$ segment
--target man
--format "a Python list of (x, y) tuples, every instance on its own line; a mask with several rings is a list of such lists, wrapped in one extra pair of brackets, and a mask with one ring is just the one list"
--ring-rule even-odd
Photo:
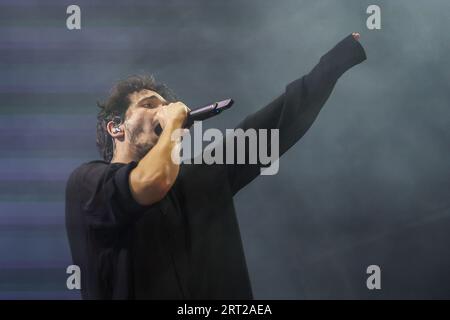
[[(86, 299), (252, 299), (252, 293), (233, 203), (233, 196), (261, 173), (258, 164), (184, 164), (180, 166), (171, 160), (171, 151), (179, 145), (179, 139), (172, 141), (171, 135), (183, 125), (189, 109), (182, 103), (175, 101), (167, 88), (146, 77), (132, 77), (117, 84), (107, 102), (100, 106), (97, 129), (97, 143), (105, 160), (83, 164), (72, 173), (66, 187), (66, 224), (73, 260), (81, 269), (82, 297)], [(345, 71), (367, 59), (364, 50), (358, 41), (360, 35), (356, 33), (348, 36), (322, 57), (310, 73), (288, 85), (285, 92), (264, 108), (246, 118), (238, 127), (244, 129), (279, 129), (279, 151), (282, 155), (308, 130), (330, 95), (337, 80)], [(154, 131), (159, 122), (163, 130), (159, 137)]]

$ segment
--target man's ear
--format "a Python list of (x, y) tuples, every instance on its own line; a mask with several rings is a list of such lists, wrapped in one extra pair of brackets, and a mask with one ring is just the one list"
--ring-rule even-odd
[(119, 140), (123, 140), (124, 136), (125, 136), (124, 131), (124, 126), (123, 124), (119, 124), (119, 125), (112, 121), (109, 121), (106, 126), (108, 133), (114, 138)]

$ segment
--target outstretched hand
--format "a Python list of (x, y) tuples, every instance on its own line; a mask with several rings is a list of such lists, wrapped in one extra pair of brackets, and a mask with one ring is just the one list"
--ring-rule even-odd
[(354, 39), (358, 41), (360, 38), (360, 33), (354, 32), (353, 34), (352, 32), (352, 36), (354, 37)]

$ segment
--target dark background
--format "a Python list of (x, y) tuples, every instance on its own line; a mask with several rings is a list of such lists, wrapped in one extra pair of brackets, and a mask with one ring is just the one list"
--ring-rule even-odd
[[(232, 128), (246, 115), (259, 109), (283, 91), (286, 84), (308, 72), (325, 52), (354, 30), (360, 32), (369, 60), (344, 75), (314, 125), (301, 141), (282, 158), (278, 175), (260, 177), (237, 196), (236, 205), (255, 298), (268, 299), (358, 298), (450, 298), (450, 256), (448, 246), (450, 239), (450, 148), (449, 72), (450, 36), (448, 30), (450, 2), (446, 0), (415, 1), (407, 0), (383, 1), (338, 0), (242, 1), (59, 1), (55, 0), (23, 1), (3, 0), (0, 7), (0, 299), (43, 298), (78, 299), (80, 294), (66, 289), (66, 268), (71, 262), (64, 224), (64, 187), (69, 173), (82, 162), (99, 158), (95, 146), (96, 101), (105, 98), (112, 83), (131, 74), (151, 73), (170, 86), (187, 105), (193, 107), (231, 96), (237, 101), (233, 109), (214, 119), (204, 123), (204, 127)], [(382, 8), (382, 30), (371, 31), (366, 28), (366, 7), (375, 3)], [(66, 30), (66, 9), (71, 3), (81, 6), (82, 30)], [(371, 263), (381, 266), (381, 290), (371, 291), (366, 288), (366, 269)]]

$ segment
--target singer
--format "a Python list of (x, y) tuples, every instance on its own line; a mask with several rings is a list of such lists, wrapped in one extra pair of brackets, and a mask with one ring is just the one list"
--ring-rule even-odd
[[(83, 164), (71, 174), (66, 187), (66, 225), (73, 261), (81, 270), (81, 291), (83, 299), (252, 299), (252, 292), (233, 203), (233, 196), (260, 174), (260, 164), (183, 164), (179, 166), (171, 161), (171, 151), (180, 141), (171, 139), (171, 134), (183, 126), (189, 110), (183, 103), (176, 100), (168, 88), (155, 82), (153, 78), (135, 76), (118, 83), (105, 103), (101, 104), (97, 124), (97, 144), (104, 159)], [(279, 129), (280, 156), (300, 139), (311, 126), (330, 95), (337, 81), (344, 72), (366, 59), (365, 51), (359, 42), (359, 34), (353, 33), (340, 42), (320, 59), (319, 63), (306, 75), (287, 85), (285, 92), (263, 108), (243, 120), (238, 127), (242, 129)], [(160, 136), (154, 132), (159, 123), (163, 127)]]

